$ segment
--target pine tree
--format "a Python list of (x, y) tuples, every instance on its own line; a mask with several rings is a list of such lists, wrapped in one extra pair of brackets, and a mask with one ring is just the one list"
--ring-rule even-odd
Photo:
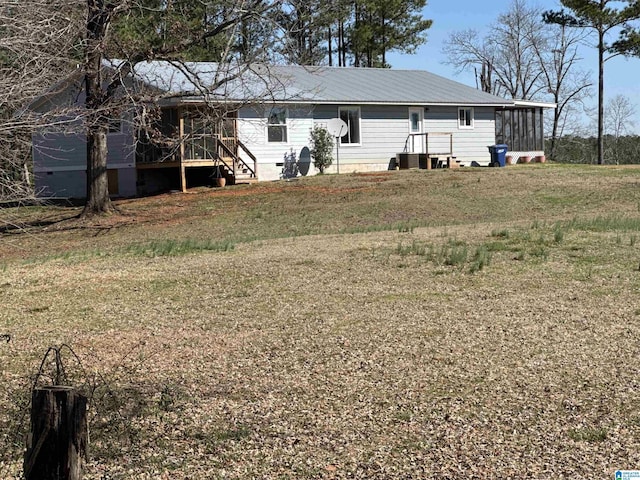
[[(560, 0), (563, 7), (567, 8), (568, 12), (563, 9), (559, 11), (548, 11), (544, 13), (544, 20), (548, 23), (554, 23), (570, 27), (593, 30), (597, 34), (598, 44), (598, 118), (597, 163), (604, 164), (604, 64), (610, 57), (605, 57), (606, 53), (611, 53), (613, 57), (621, 51), (616, 51), (615, 45), (624, 45), (625, 40), (632, 41), (631, 46), (636, 38), (633, 33), (625, 36), (625, 32), (631, 32), (630, 24), (636, 20), (640, 19), (640, 0)], [(608, 35), (617, 31), (621, 27), (627, 27), (618, 36), (619, 43), (614, 42), (613, 44), (607, 42)], [(616, 3), (623, 3), (628, 4), (622, 8), (614, 8)]]
[(387, 54), (393, 51), (413, 54), (417, 47), (426, 41), (426, 32), (433, 22), (422, 18), (422, 10), (426, 4), (426, 0), (339, 0), (331, 2), (292, 0), (285, 3), (282, 9), (283, 15), (288, 18), (289, 35), (284, 56), (292, 63), (315, 65), (330, 65), (345, 66), (349, 63), (357, 67), (388, 67)]

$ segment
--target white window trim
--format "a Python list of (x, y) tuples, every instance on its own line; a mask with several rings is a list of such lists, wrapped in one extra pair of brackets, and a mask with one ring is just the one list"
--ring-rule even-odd
[[(464, 129), (469, 130), (474, 129), (475, 123), (475, 111), (474, 107), (459, 107), (458, 110), (457, 121), (458, 125), (458, 129)], [(471, 119), (470, 125), (462, 125), (460, 121), (460, 112), (463, 111), (467, 111), (465, 110), (469, 110)]]
[[(268, 108), (265, 113), (266, 118), (265, 135), (265, 141), (266, 145), (289, 145), (290, 141), (290, 136), (289, 109), (286, 107), (282, 107), (275, 105)], [(269, 121), (270, 114), (273, 108), (280, 108), (284, 109), (285, 113), (285, 121), (284, 126), (286, 129), (286, 141), (282, 142), (275, 142), (277, 141), (269, 142), (269, 126), (282, 126), (282, 124), (270, 124)]]
[(359, 143), (342, 143), (341, 138), (337, 140), (340, 142), (340, 148), (345, 147), (349, 148), (352, 147), (358, 147), (362, 146), (362, 122), (361, 107), (356, 105), (343, 105), (338, 107), (338, 111), (337, 118), (341, 118), (340, 117), (341, 110), (356, 109), (358, 112), (358, 134), (360, 141)]

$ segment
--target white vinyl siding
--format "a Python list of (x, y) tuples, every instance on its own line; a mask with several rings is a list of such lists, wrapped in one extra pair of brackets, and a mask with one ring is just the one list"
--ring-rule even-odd
[(36, 133), (32, 136), (33, 144), (33, 151), (34, 171), (55, 169), (61, 167), (73, 167), (85, 170), (87, 161), (86, 146), (83, 135), (75, 134), (52, 133), (44, 135)]
[[(32, 137), (33, 143), (33, 152), (34, 170), (44, 171), (54, 169), (86, 169), (87, 155), (85, 135), (53, 133), (44, 135), (35, 133)], [(113, 133), (108, 135), (108, 150), (107, 161), (109, 168), (115, 165), (128, 164), (133, 167), (135, 160), (135, 149), (133, 143), (133, 135), (129, 132), (124, 133)]]
[[(378, 164), (380, 168), (388, 167), (392, 158), (396, 159), (395, 154), (403, 151), (408, 135), (408, 106), (362, 105), (360, 109), (360, 124), (361, 142), (359, 146), (346, 146), (341, 143), (340, 158), (341, 172), (353, 171), (354, 168), (348, 169), (349, 164), (355, 166), (369, 164)], [(326, 127), (328, 120), (336, 117), (338, 106), (328, 105), (317, 105), (314, 110), (314, 124), (319, 126)]]
[[(258, 175), (261, 180), (271, 180), (279, 178), (282, 167), (275, 164), (283, 162), (284, 156), (294, 152), (298, 159), (308, 153), (310, 148), (309, 135), (314, 125), (326, 128), (329, 120), (337, 117), (340, 105), (318, 105), (313, 106), (288, 107), (288, 136), (290, 141), (286, 144), (265, 142), (265, 131), (267, 120), (265, 111), (258, 108), (245, 107), (240, 110), (238, 122), (239, 137), (259, 160)], [(409, 133), (409, 107), (393, 105), (361, 105), (360, 110), (361, 145), (340, 146), (340, 172), (375, 170), (385, 170), (393, 164), (397, 153), (403, 152)], [(485, 166), (490, 160), (487, 146), (495, 143), (494, 107), (474, 107), (474, 129), (459, 129), (458, 107), (430, 106), (424, 113), (423, 129), (426, 133), (453, 133), (453, 153), (462, 164), (471, 165), (474, 161)], [(446, 152), (449, 148), (449, 136), (429, 136), (429, 153)], [(335, 162), (330, 171), (335, 171)]]
[[(287, 142), (269, 142), (266, 133), (270, 108), (247, 106), (239, 110), (237, 123), (238, 137), (247, 147), (258, 160), (258, 175), (260, 180), (275, 180), (279, 178), (282, 170), (282, 164), (286, 155), (295, 154), (298, 159), (309, 150), (309, 142), (310, 132), (313, 127), (312, 106), (287, 107)], [(249, 165), (253, 165), (253, 161), (240, 149), (239, 154)]]
[[(490, 159), (487, 146), (495, 144), (495, 107), (474, 107), (474, 129), (459, 129), (458, 107), (432, 106), (425, 115), (425, 132), (453, 132), (453, 153), (463, 165), (471, 165), (473, 161), (483, 165), (488, 164)], [(429, 138), (430, 151), (438, 151), (444, 148), (448, 149), (448, 145), (439, 144), (436, 142), (449, 142), (448, 136), (436, 141), (437, 137)]]
[[(32, 136), (33, 144), (33, 167), (36, 191), (39, 196), (67, 197), (82, 198), (86, 193), (86, 173), (87, 151), (85, 136), (80, 134), (49, 133), (45, 134), (36, 133)], [(108, 169), (118, 169), (118, 192), (120, 196), (134, 196), (136, 192), (134, 137), (127, 122), (121, 122), (122, 133), (108, 133), (107, 144), (108, 149), (107, 160)]]

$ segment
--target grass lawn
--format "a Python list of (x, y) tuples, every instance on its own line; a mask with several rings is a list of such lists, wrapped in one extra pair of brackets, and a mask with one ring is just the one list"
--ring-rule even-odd
[(31, 386), (51, 382), (57, 371), (51, 356), (37, 374), (47, 348), (61, 345), (66, 378), (89, 395), (90, 453), (84, 479), (407, 478), (561, 478), (582, 479), (613, 478), (617, 469), (640, 469), (640, 168), (544, 165), (493, 169), (391, 172), (319, 177), (118, 201), (119, 215), (79, 224), (75, 207), (44, 207), (0, 210), (0, 334), (10, 334), (11, 342), (0, 342), (0, 478), (20, 478)]

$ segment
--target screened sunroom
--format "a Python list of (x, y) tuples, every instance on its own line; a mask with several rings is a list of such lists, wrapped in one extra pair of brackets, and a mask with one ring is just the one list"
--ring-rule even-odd
[(515, 163), (519, 160), (524, 163), (536, 159), (544, 162), (544, 130), (543, 109), (556, 106), (551, 104), (520, 101), (516, 101), (514, 107), (496, 109), (495, 119), (496, 139), (496, 144), (505, 144), (509, 147), (507, 155), (511, 157), (512, 162)]

